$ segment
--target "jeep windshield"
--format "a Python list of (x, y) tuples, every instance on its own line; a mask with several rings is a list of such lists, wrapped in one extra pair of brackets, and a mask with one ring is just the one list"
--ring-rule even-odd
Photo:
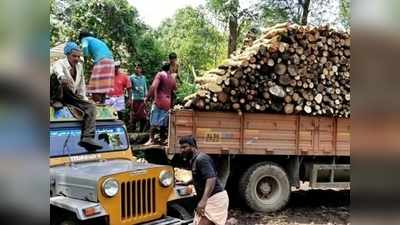
[[(92, 153), (88, 151), (82, 147), (78, 144), (80, 140), (81, 131), (80, 124), (65, 126), (61, 123), (56, 126), (51, 126), (49, 130), (50, 142), (50, 157), (58, 157), (65, 156), (78, 155)], [(128, 140), (126, 132), (122, 124), (109, 125), (105, 125), (97, 124), (96, 129), (96, 141), (103, 146), (102, 148), (95, 151), (96, 153), (103, 152), (119, 151), (128, 149)]]

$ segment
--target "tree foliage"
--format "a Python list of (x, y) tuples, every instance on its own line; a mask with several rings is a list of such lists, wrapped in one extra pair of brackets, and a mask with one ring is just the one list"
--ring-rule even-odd
[(265, 0), (262, 5), (263, 13), (261, 19), (268, 21), (270, 21), (268, 24), (272, 23), (272, 26), (275, 20), (278, 22), (279, 21), (290, 21), (296, 23), (300, 23), (301, 17), (302, 8), (300, 3), (296, 0)]
[(209, 11), (213, 12), (214, 16), (220, 20), (228, 30), (228, 56), (234, 52), (237, 48), (238, 43), (240, 43), (246, 32), (250, 29), (251, 23), (255, 21), (258, 16), (259, 16), (258, 3), (245, 8), (241, 7), (239, 0), (206, 0)]
[(329, 23), (337, 24), (338, 21), (335, 21), (335, 16), (338, 10), (337, 6), (339, 1), (350, 1), (348, 0), (283, 0), (264, 0), (262, 5), (263, 11), (263, 15), (260, 19), (271, 24), (272, 19), (272, 25), (274, 20), (281, 21), (290, 21), (295, 23), (302, 24), (320, 25)]
[(343, 25), (347, 30), (350, 26), (350, 0), (340, 0), (340, 18)]
[[(265, 26), (271, 26), (277, 23), (288, 21), (299, 23), (306, 17), (308, 24), (319, 25), (332, 19), (332, 15), (336, 13), (339, 22), (347, 29), (350, 25), (350, 0), (310, 0), (309, 14), (304, 15), (307, 0), (255, 0), (247, 7), (242, 7), (240, 0), (206, 0), (206, 7), (188, 7), (177, 10), (174, 16), (165, 20), (156, 31), (149, 27), (139, 19), (139, 13), (134, 6), (130, 5), (127, 0), (50, 0), (50, 46), (70, 40), (76, 40), (80, 30), (87, 29), (106, 42), (113, 52), (115, 58), (121, 61), (123, 66), (133, 72), (134, 64), (138, 62), (142, 64), (146, 76), (150, 81), (159, 69), (162, 61), (167, 59), (169, 52), (176, 52), (181, 65), (180, 72), (181, 83), (177, 95), (179, 101), (195, 91), (194, 74), (201, 75), (203, 71), (213, 68), (229, 55), (240, 45), (247, 32), (252, 28), (260, 29)], [(86, 69), (86, 74), (89, 74), (89, 63), (85, 63)]]
[(158, 30), (158, 42), (162, 47), (165, 57), (171, 52), (176, 52), (180, 63), (180, 74), (181, 84), (177, 93), (178, 101), (182, 100), (185, 95), (195, 92), (195, 87), (193, 84), (194, 73), (199, 74), (204, 71), (214, 67), (225, 58), (226, 40), (223, 34), (216, 29), (213, 25), (208, 22), (206, 17), (201, 8), (186, 7), (186, 8), (179, 9), (173, 17), (163, 21)]
[(158, 30), (159, 37), (158, 41), (162, 44), (164, 52), (168, 54), (170, 52), (176, 52), (182, 65), (182, 70), (186, 72), (190, 72), (193, 65), (196, 70), (206, 70), (216, 65), (221, 59), (224, 46), (223, 41), (225, 40), (224, 35), (217, 30), (212, 24), (208, 23), (207, 19), (200, 9), (189, 7), (179, 9), (173, 17), (166, 20), (162, 23)]
[(144, 24), (139, 18), (138, 11), (125, 0), (84, 0), (80, 1), (72, 0), (53, 0), (51, 7), (51, 18), (53, 18), (50, 29), (52, 38), (52, 43), (63, 42), (70, 40), (78, 41), (79, 31), (84, 29), (91, 32), (104, 41), (111, 48), (114, 58), (120, 60), (123, 66), (132, 71), (135, 63), (142, 62), (145, 72), (153, 75), (159, 66), (162, 57), (160, 53), (159, 47), (154, 41), (154, 35), (151, 29)]
[(289, 13), (285, 10), (284, 9), (273, 6), (269, 7), (264, 7), (262, 11), (262, 16), (261, 14), (260, 21), (262, 26), (272, 26), (278, 23), (280, 23), (285, 22), (289, 20)]

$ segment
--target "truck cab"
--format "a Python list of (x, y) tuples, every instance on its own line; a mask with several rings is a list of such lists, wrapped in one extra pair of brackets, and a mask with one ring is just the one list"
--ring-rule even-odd
[(159, 224), (174, 225), (191, 223), (190, 219), (185, 220), (167, 215), (168, 202), (175, 201), (180, 198), (185, 198), (189, 191), (178, 190), (175, 186), (174, 173), (173, 168), (169, 166), (140, 162), (132, 153), (124, 123), (118, 119), (114, 110), (105, 106), (97, 106), (96, 139), (103, 147), (95, 151), (88, 151), (78, 145), (81, 132), (81, 122), (73, 115), (71, 110), (65, 107), (56, 111), (50, 107), (50, 125), (49, 129), (50, 143), (49, 165), (50, 173), (50, 197), (51, 225), (90, 224), (123, 225), (144, 224), (155, 225)]

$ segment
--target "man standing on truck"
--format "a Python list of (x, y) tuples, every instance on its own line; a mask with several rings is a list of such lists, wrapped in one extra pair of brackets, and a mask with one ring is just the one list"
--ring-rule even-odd
[(83, 73), (83, 66), (80, 60), (81, 54), (81, 50), (75, 42), (67, 42), (64, 48), (64, 53), (67, 57), (59, 60), (54, 63), (51, 68), (51, 87), (52, 93), (57, 92), (52, 97), (64, 104), (74, 106), (81, 110), (84, 114), (81, 136), (81, 140), (79, 145), (87, 149), (92, 149), (94, 150), (102, 147), (94, 141), (95, 134), (96, 106), (87, 100), (85, 81)]
[(167, 132), (169, 116), (169, 111), (172, 107), (176, 89), (176, 81), (172, 76), (170, 72), (170, 63), (164, 63), (162, 67), (162, 71), (158, 72), (154, 79), (149, 91), (148, 95), (145, 99), (145, 102), (149, 100), (154, 100), (151, 110), (150, 117), (150, 137), (148, 142), (143, 145), (149, 145), (154, 144), (155, 134), (157, 129), (159, 129), (161, 142), (165, 141), (167, 138), (166, 136)]
[(83, 53), (85, 57), (89, 56), (93, 57), (94, 65), (92, 72), (87, 88), (89, 93), (92, 93), (92, 99), (98, 103), (104, 103), (106, 94), (113, 90), (114, 82), (114, 75), (115, 73), (113, 56), (111, 51), (107, 45), (101, 40), (97, 38), (92, 34), (86, 31), (81, 31), (79, 35), (79, 39), (82, 45)]
[(148, 90), (146, 77), (142, 74), (142, 68), (141, 64), (137, 63), (135, 66), (135, 73), (130, 76), (130, 78), (132, 85), (133, 92), (132, 95), (132, 100), (133, 100), (131, 108), (131, 119), (130, 123), (135, 131), (136, 129), (136, 123), (139, 123), (139, 132), (143, 132), (145, 126), (147, 122), (146, 117), (146, 112), (144, 100), (145, 96), (148, 94)]
[(213, 161), (210, 156), (198, 150), (196, 141), (193, 136), (189, 135), (190, 136), (183, 136), (179, 141), (180, 146), (183, 158), (185, 162), (188, 162), (188, 165), (192, 172), (193, 182), (197, 195), (197, 207), (195, 212), (194, 225), (225, 225), (228, 214), (229, 198), (227, 193), (218, 180), (215, 166)]
[(116, 60), (115, 65), (115, 69), (114, 86), (113, 91), (109, 92), (108, 95), (108, 99), (106, 99), (105, 103), (106, 105), (110, 105), (116, 110), (118, 114), (118, 118), (123, 121), (123, 114), (126, 108), (125, 99), (125, 90), (127, 90), (128, 94), (128, 100), (127, 104), (129, 108), (132, 104), (132, 99), (131, 101), (132, 95), (131, 82), (127, 74), (123, 73), (120, 69), (120, 62)]

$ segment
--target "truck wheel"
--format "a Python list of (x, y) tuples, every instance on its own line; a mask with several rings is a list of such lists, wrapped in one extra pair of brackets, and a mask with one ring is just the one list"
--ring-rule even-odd
[(168, 210), (167, 215), (173, 217), (178, 218), (182, 220), (189, 220), (193, 218), (193, 216), (182, 206), (178, 204), (172, 204), (168, 206)]
[(80, 223), (77, 219), (73, 218), (69, 218), (65, 219), (59, 222), (57, 225), (80, 225)]
[(77, 219), (74, 215), (61, 215), (59, 219), (56, 219), (55, 225), (87, 225), (89, 224), (88, 222), (90, 221), (81, 221)]
[(239, 191), (242, 198), (244, 200), (248, 207), (255, 211), (266, 212), (273, 212), (282, 209), (287, 203), (289, 199), (291, 190), (290, 189), (290, 184), (286, 172), (277, 164), (270, 162), (262, 162), (252, 166), (241, 176), (239, 183)]

